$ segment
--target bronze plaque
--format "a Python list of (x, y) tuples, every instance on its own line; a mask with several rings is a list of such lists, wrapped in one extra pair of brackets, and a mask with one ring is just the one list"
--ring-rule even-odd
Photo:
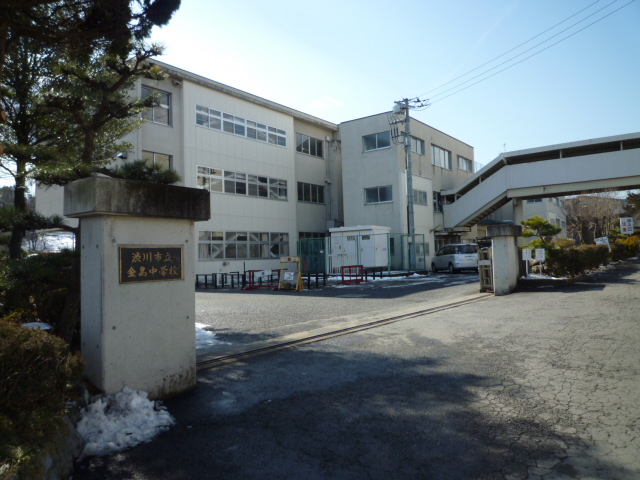
[(183, 280), (183, 247), (152, 246), (154, 247), (142, 246), (120, 246), (119, 250), (120, 272), (120, 283), (133, 283), (162, 281)]

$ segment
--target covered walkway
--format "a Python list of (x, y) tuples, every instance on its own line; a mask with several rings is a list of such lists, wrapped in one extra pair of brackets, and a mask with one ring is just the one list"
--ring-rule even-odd
[[(457, 188), (442, 192), (446, 200), (444, 207), (444, 228), (449, 229), (472, 226), (511, 200), (563, 196), (606, 190), (624, 190), (640, 188), (640, 133), (635, 133), (503, 153)], [(516, 225), (522, 219), (516, 218)]]

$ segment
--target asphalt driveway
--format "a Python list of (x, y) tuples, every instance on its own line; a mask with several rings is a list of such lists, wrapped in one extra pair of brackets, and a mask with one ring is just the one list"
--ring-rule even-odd
[[(567, 286), (535, 289), (479, 302), (263, 356), (200, 373), (196, 390), (165, 401), (178, 425), (151, 442), (109, 457), (90, 457), (79, 464), (73, 479), (383, 479), (640, 479), (640, 266), (637, 260)], [(288, 320), (270, 328), (287, 330), (294, 321), (320, 322), (324, 319), (367, 314), (365, 303), (385, 300), (372, 297), (335, 298), (351, 306), (328, 312), (303, 296), (265, 295), (280, 300), (272, 305), (268, 299), (256, 304), (255, 317), (296, 311), (286, 301), (303, 303), (308, 318), (292, 312)], [(398, 294), (374, 308), (393, 308), (405, 301), (426, 305), (433, 300), (474, 290), (478, 284), (469, 283), (431, 291)], [(238, 317), (246, 317), (247, 296), (236, 293)], [(214, 312), (215, 299), (205, 308), (198, 297), (199, 312), (225, 316), (224, 308)], [(247, 336), (262, 335), (258, 323), (245, 329)]]

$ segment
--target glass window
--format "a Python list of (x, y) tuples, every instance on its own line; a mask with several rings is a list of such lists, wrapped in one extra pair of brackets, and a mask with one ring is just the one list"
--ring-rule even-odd
[(287, 200), (287, 181), (280, 179), (270, 179), (266, 177), (206, 167), (198, 166), (197, 186), (211, 191), (265, 198), (270, 198), (280, 200)]
[(303, 154), (318, 157), (323, 159), (323, 141), (309, 136), (297, 133), (296, 136), (296, 151)]
[(428, 201), (428, 194), (426, 191), (416, 190), (414, 188), (413, 193), (413, 200), (415, 204), (427, 205), (428, 204), (427, 199)]
[(171, 98), (170, 94), (147, 86), (142, 86), (141, 91), (141, 95), (143, 99), (153, 95), (154, 101), (154, 105), (148, 108), (142, 113), (142, 117), (152, 122), (161, 124), (170, 125), (170, 120)]
[(434, 212), (438, 212), (441, 213), (443, 212), (442, 197), (440, 193), (441, 192), (433, 192), (433, 202)]
[(309, 184), (301, 182), (298, 182), (298, 201), (302, 202), (306, 202), (322, 204), (324, 203), (324, 186), (321, 185)]
[(425, 145), (424, 141), (415, 137), (411, 137), (411, 151), (418, 154), (423, 155), (425, 154)]
[(452, 170), (451, 152), (447, 150), (441, 148), (435, 145), (432, 145), (433, 160), (432, 161), (433, 165), (439, 166), (439, 167), (447, 169)]
[(473, 161), (469, 159), (465, 158), (461, 156), (458, 156), (458, 169), (463, 170), (469, 172), (473, 172)]
[(164, 169), (167, 170), (172, 168), (172, 156), (170, 155), (155, 152), (143, 151), (142, 154), (142, 159), (146, 164), (151, 165), (157, 164)]
[(365, 203), (370, 204), (375, 203), (392, 202), (392, 186), (379, 186), (381, 187), (365, 188)]
[(390, 147), (391, 142), (390, 137), (390, 133), (388, 130), (387, 132), (383, 132), (365, 136), (363, 138), (363, 143), (364, 151), (370, 151)]
[[(208, 108), (201, 105), (196, 105), (196, 124), (210, 129), (221, 130), (226, 133), (244, 137), (280, 146), (286, 146), (286, 131), (250, 120), (235, 116), (231, 114)], [(267, 130), (274, 133), (267, 136)]]

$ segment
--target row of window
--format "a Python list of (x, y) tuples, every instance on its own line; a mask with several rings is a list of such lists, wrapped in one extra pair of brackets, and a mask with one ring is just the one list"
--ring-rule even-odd
[[(547, 199), (548, 201), (553, 203), (556, 206), (564, 207), (565, 205), (565, 201), (556, 197), (551, 198)], [(541, 203), (543, 200), (543, 198), (535, 198), (533, 199), (529, 199), (528, 198), (527, 203)]]
[(227, 113), (196, 104), (196, 124), (207, 128), (216, 130), (280, 146), (286, 146), (286, 131)]
[[(383, 203), (392, 202), (392, 186), (376, 186), (378, 187), (365, 188), (365, 203), (368, 204)], [(413, 204), (428, 205), (428, 192), (414, 189), (413, 192)], [(434, 206), (434, 211), (442, 212), (442, 203), (441, 194), (438, 192), (433, 192)]]
[[(363, 136), (363, 151), (368, 152), (391, 147), (391, 143), (390, 132), (387, 131)], [(435, 145), (432, 145), (432, 151), (433, 155), (432, 164), (452, 171), (452, 156), (451, 152)], [(411, 136), (411, 151), (424, 156), (426, 152), (424, 140)], [(458, 169), (470, 172), (473, 172), (473, 161), (458, 155)]]
[(221, 259), (251, 259), (278, 258), (289, 255), (289, 233), (257, 232), (229, 232), (199, 231), (198, 259), (202, 261)]
[(197, 184), (198, 188), (202, 188), (210, 191), (216, 192), (250, 196), (278, 200), (287, 200), (287, 181), (285, 180), (213, 168), (208, 167), (198, 166)]

